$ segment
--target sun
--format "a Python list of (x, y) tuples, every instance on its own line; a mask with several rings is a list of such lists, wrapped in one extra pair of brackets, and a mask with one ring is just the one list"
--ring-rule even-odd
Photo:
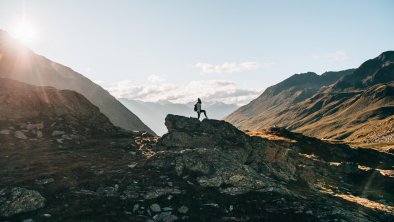
[(13, 30), (11, 34), (17, 39), (25, 44), (30, 44), (34, 42), (36, 40), (37, 36), (37, 31), (33, 25), (27, 22), (20, 22), (15, 25)]

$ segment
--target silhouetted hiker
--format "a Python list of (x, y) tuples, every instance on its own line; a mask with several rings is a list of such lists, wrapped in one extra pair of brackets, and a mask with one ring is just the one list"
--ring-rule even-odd
[(194, 107), (194, 109), (197, 113), (198, 115), (198, 119), (200, 118), (200, 114), (203, 113), (204, 113), (205, 117), (208, 119), (206, 112), (206, 111), (201, 109), (201, 103), (202, 103), (200, 98), (198, 98), (198, 100)]

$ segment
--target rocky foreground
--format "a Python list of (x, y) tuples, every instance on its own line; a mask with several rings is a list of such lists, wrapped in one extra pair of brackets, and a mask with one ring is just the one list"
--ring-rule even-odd
[[(215, 120), (200, 120), (180, 116), (168, 115), (165, 122), (169, 132), (160, 138), (139, 132), (125, 132), (115, 128), (99, 134), (81, 134), (68, 129), (67, 119), (53, 119), (56, 124), (38, 123), (2, 122), (0, 137), (0, 221), (394, 221), (393, 173), (394, 159), (392, 154), (366, 149), (353, 149), (346, 145), (327, 143), (279, 128), (273, 128), (266, 132), (264, 138), (259, 135), (251, 136), (240, 131), (227, 122)], [(44, 132), (42, 136), (37, 136), (38, 127)], [(26, 136), (21, 138), (16, 132), (21, 132)]]

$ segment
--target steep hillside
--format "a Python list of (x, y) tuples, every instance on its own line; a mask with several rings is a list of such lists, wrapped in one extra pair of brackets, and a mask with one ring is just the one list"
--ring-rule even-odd
[(59, 89), (69, 89), (80, 93), (86, 97), (104, 113), (111, 121), (115, 125), (127, 129), (147, 131), (153, 133), (138, 117), (131, 112), (105, 90), (82, 75), (65, 66), (54, 62), (42, 56), (38, 55), (21, 45), (13, 39), (5, 32), (0, 30), (0, 77), (13, 79), (30, 84), (41, 86), (52, 86)]
[(68, 90), (58, 90), (52, 87), (39, 87), (8, 79), (0, 78), (0, 128), (1, 134), (22, 139), (39, 139), (53, 136), (55, 138), (59, 138), (58, 143), (63, 143), (63, 140), (72, 140), (87, 136), (112, 134), (117, 132), (118, 128), (114, 126), (106, 116), (100, 112), (101, 111), (82, 95), (76, 92)]
[(353, 74), (345, 77), (342, 80), (338, 82), (331, 88), (336, 91), (341, 91), (348, 90), (346, 91), (365, 89), (379, 83), (386, 83), (394, 81), (393, 69), (394, 55), (394, 51), (388, 51), (383, 53), (377, 57), (369, 60), (365, 62), (359, 67), (355, 70)]
[(390, 142), (394, 142), (394, 132), (393, 128), (394, 120), (394, 83), (379, 84), (359, 92), (323, 93), (318, 94), (307, 100), (290, 108), (286, 111), (278, 115), (275, 120), (279, 123), (285, 123), (289, 129), (293, 129), (298, 132), (302, 132), (308, 135), (328, 139), (332, 139), (347, 140), (355, 142), (375, 143)]
[[(127, 99), (123, 98), (118, 100), (123, 103), (127, 108), (141, 118), (141, 120), (149, 126), (153, 130), (159, 135), (162, 135), (167, 132), (166, 128), (163, 121), (165, 117), (169, 114), (174, 114), (186, 116), (192, 116), (196, 117), (198, 115), (193, 110), (194, 103), (181, 104), (177, 104), (169, 102), (147, 102)], [(204, 102), (203, 107), (207, 112), (209, 118), (216, 119), (222, 119), (229, 114), (238, 108), (238, 106), (234, 104), (227, 104), (219, 102)]]
[(300, 102), (310, 97), (319, 91), (321, 87), (328, 86), (344, 76), (352, 74), (354, 70), (353, 69), (337, 72), (327, 72), (321, 75), (317, 75), (316, 73), (308, 72), (309, 73), (296, 74), (276, 85), (270, 87), (265, 90), (263, 94), (248, 104), (240, 108), (225, 118), (225, 120), (233, 124), (242, 129), (256, 129), (263, 125), (270, 126), (276, 124), (271, 119), (279, 113), (291, 106)]
[[(385, 143), (394, 141), (394, 133), (393, 129), (394, 119), (394, 52), (391, 51), (380, 54), (377, 58), (369, 60), (364, 63), (352, 73), (345, 75), (333, 84), (329, 86), (322, 86), (312, 94), (297, 101), (289, 93), (287, 100), (283, 99), (278, 101), (277, 106), (271, 104), (267, 106), (261, 105), (278, 98), (264, 92), (262, 96), (267, 95), (261, 100), (257, 99), (250, 104), (240, 109), (225, 119), (235, 124), (242, 129), (258, 130), (274, 125), (284, 126), (289, 129), (319, 138), (345, 140), (354, 142), (373, 143)], [(293, 86), (289, 88), (281, 88), (279, 94), (288, 92)], [(304, 81), (309, 81), (314, 77), (307, 77)], [(250, 109), (251, 104), (258, 109)], [(281, 83), (273, 87), (276, 88), (281, 85)], [(247, 116), (242, 114), (249, 112)], [(281, 107), (276, 110), (275, 107)]]

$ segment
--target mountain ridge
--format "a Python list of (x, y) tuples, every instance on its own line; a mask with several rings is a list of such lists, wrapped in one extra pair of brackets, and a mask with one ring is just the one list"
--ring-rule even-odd
[[(303, 73), (294, 75), (273, 86), (268, 87), (261, 95), (246, 105), (241, 107), (224, 119), (243, 129), (247, 129), (244, 126), (248, 120), (255, 116), (255, 111), (264, 110), (258, 114), (267, 118), (277, 112), (281, 111), (287, 107), (305, 99), (311, 96), (320, 90), (322, 86), (326, 86), (340, 78), (353, 72), (353, 69), (346, 70), (337, 72), (327, 72), (323, 75), (318, 75), (312, 72)], [(336, 78), (331, 78), (331, 76), (335, 76)]]
[[(121, 129), (114, 126), (106, 116), (100, 112), (99, 108), (91, 103), (87, 98), (77, 92), (69, 90), (59, 90), (53, 87), (36, 86), (13, 80), (4, 78), (0, 78), (0, 127), (4, 130), (5, 134), (15, 131), (15, 135), (19, 134), (22, 138), (41, 139), (55, 134), (64, 135), (70, 134), (73, 137), (78, 138), (85, 136), (113, 134)], [(72, 138), (67, 135), (66, 139)]]
[[(375, 73), (385, 66), (390, 66), (394, 61), (394, 51), (385, 51), (378, 56), (372, 59), (367, 60), (358, 67), (353, 74), (343, 78), (331, 87), (335, 90), (344, 90), (348, 88), (355, 89), (362, 89), (373, 85), (374, 83), (370, 81), (370, 84), (366, 84), (369, 79), (374, 76)], [(385, 82), (394, 81), (394, 77), (392, 74), (390, 78), (385, 80)]]
[[(324, 77), (330, 81), (322, 81), (320, 88), (315, 88), (316, 75), (312, 74), (305, 75), (307, 80), (299, 75), (294, 75), (278, 84), (268, 88), (261, 96), (228, 116), (225, 119), (243, 130), (261, 130), (270, 126), (279, 125), (295, 131), (320, 138), (367, 143), (394, 142), (394, 136), (390, 126), (393, 122), (392, 117), (393, 113), (391, 108), (394, 102), (393, 92), (394, 80), (394, 51), (387, 51), (374, 58), (363, 63), (358, 68), (336, 72), (328, 72)], [(303, 89), (297, 88), (299, 82), (307, 86)], [(272, 96), (271, 89), (277, 89), (278, 93)], [(376, 129), (379, 125), (384, 126), (384, 130)]]
[(0, 61), (0, 77), (13, 79), (35, 85), (42, 86), (52, 86), (59, 89), (68, 89), (76, 91), (80, 93), (90, 100), (94, 104), (99, 107), (102, 112), (116, 125), (123, 128), (131, 130), (139, 130), (155, 133), (148, 127), (134, 114), (130, 111), (107, 91), (84, 76), (68, 67), (52, 61), (45, 57), (34, 53), (33, 51), (25, 47), (11, 37), (4, 31), (0, 31), (0, 54), (2, 55)]

